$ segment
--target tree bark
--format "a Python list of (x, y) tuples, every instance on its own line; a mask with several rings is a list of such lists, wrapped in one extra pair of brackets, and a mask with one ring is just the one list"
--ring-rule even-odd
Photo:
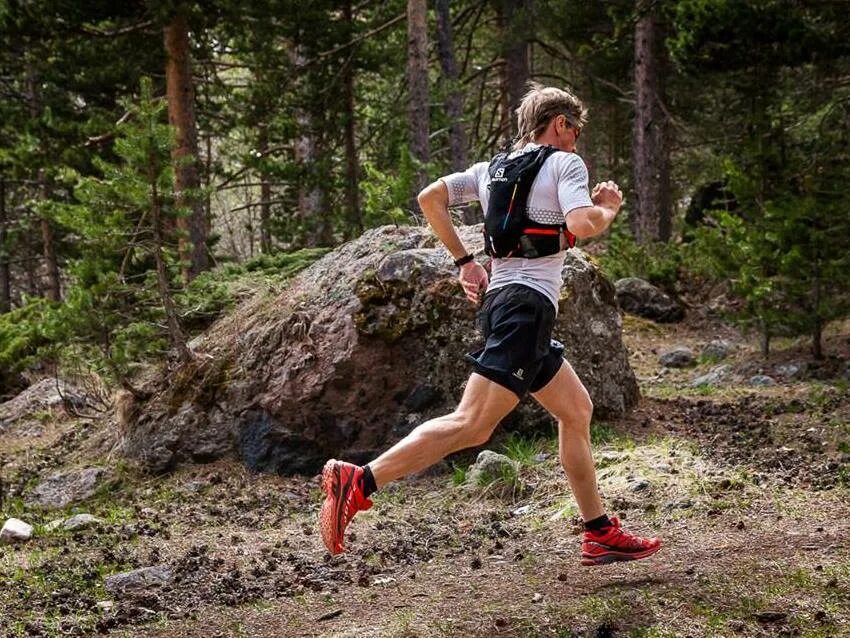
[(47, 276), (46, 275), (45, 297), (50, 300), (58, 302), (61, 301), (61, 285), (53, 229), (48, 219), (42, 217), (40, 220), (43, 249), (43, 255), (46, 266)]
[(6, 204), (6, 183), (4, 178), (0, 177), (0, 314), (10, 312), (11, 308), (11, 281), (10, 258), (9, 250), (6, 245), (7, 239), (7, 228), (8, 222)]
[(148, 177), (151, 190), (151, 221), (154, 241), (153, 254), (156, 266), (157, 282), (161, 301), (165, 312), (169, 337), (172, 344), (176, 349), (182, 363), (189, 363), (193, 358), (186, 342), (186, 338), (180, 326), (177, 314), (170, 291), (170, 283), (162, 250), (164, 243), (162, 219), (162, 201), (157, 187), (156, 178), (157, 174), (155, 157), (150, 159)]
[(534, 38), (533, 0), (497, 0), (497, 11), (501, 34), (503, 64), (500, 69), (500, 92), (501, 96), (500, 137), (504, 144), (516, 136), (517, 130), (516, 110), (525, 94), (530, 76), (530, 41)]
[[(39, 216), (39, 223), (42, 242), (42, 256), (45, 262), (46, 280), (43, 288), (45, 297), (53, 301), (60, 301), (61, 295), (61, 285), (53, 231), (49, 219)], [(32, 64), (27, 61), (26, 70), (26, 91), (29, 102), (29, 114), (35, 120), (41, 117), (42, 106), (40, 93), (38, 89), (38, 79)], [(47, 181), (44, 168), (39, 168), (35, 177), (38, 198), (44, 202), (48, 197)]]
[[(423, 164), (428, 162), (430, 158), (429, 132), (430, 130), (429, 115), (428, 67), (427, 46), (427, 0), (407, 0), (408, 36), (407, 66), (408, 86), (408, 130), (411, 156), (417, 162)], [(427, 185), (427, 174), (423, 168), (417, 168), (411, 195), (411, 210), (418, 210), (416, 199), (417, 193)]]
[[(270, 214), (271, 204), (271, 186), (269, 178), (265, 169), (261, 168), (259, 177), (260, 183), (260, 194), (261, 198), (260, 207), (260, 244), (262, 253), (267, 254), (271, 252)], [(268, 150), (268, 126), (265, 122), (258, 124), (258, 151), (264, 158)]]
[(635, 96), (635, 115), (633, 133), (633, 151), (635, 206), (631, 221), (633, 234), (639, 243), (670, 240), (671, 230), (669, 132), (668, 119), (664, 109), (664, 85), (666, 61), (663, 48), (663, 37), (655, 3), (650, 0), (637, 0), (638, 17), (635, 28), (635, 53), (634, 74)]
[(187, 19), (182, 13), (176, 13), (164, 28), (164, 43), (166, 54), (166, 86), (169, 122), (176, 130), (176, 138), (172, 153), (175, 176), (175, 187), (178, 207), (190, 211), (189, 216), (178, 216), (177, 225), (181, 232), (179, 240), (179, 254), (183, 263), (182, 276), (186, 283), (208, 268), (206, 223), (202, 201), (199, 195), (200, 184), (194, 86), (192, 75)]
[[(298, 211), (302, 222), (304, 245), (312, 247), (331, 244), (331, 226), (323, 209), (324, 199), (324, 190), (320, 187), (316, 178), (317, 140), (314, 115), (307, 106), (298, 106), (295, 110), (295, 118), (297, 126), (297, 134), (294, 146), (295, 159), (300, 169), (298, 196)], [(296, 69), (304, 67), (307, 61), (302, 44), (295, 44), (292, 54), (292, 60)]]
[[(349, 222), (351, 227), (357, 235), (362, 234), (364, 229), (359, 191), (359, 165), (356, 144), (355, 125), (354, 59), (353, 54), (344, 68), (345, 133), (346, 177), (346, 204)], [(343, 9), (348, 29), (349, 42), (353, 35), (353, 13), (351, 0), (346, 0)]]
[[(458, 83), (459, 77), (454, 47), (453, 32), (449, 7), (449, 0), (436, 0), (437, 35), (439, 56), (442, 72), (448, 87), (445, 109), (450, 122), (449, 135), (450, 164), (453, 171), (463, 171), (468, 167), (467, 144), (466, 132), (463, 120), (463, 94)], [(463, 206), (461, 210), (461, 218), (464, 224), (474, 224), (483, 220), (477, 209), (470, 206)]]

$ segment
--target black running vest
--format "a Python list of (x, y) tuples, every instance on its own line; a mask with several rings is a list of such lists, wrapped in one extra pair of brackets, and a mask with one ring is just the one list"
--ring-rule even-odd
[(575, 245), (576, 238), (567, 229), (565, 221), (558, 224), (545, 224), (532, 221), (527, 214), (528, 197), (534, 181), (546, 160), (556, 149), (551, 146), (542, 146), (535, 150), (510, 157), (508, 152), (499, 153), (491, 161), (488, 168), (490, 179), (490, 195), (484, 223), (485, 252), (492, 257), (503, 258), (511, 257), (538, 258), (558, 253), (561, 249), (561, 235), (565, 235), (570, 249)]

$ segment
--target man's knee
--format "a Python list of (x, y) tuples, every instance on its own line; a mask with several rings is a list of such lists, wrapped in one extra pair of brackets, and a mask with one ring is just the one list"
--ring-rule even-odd
[(592, 400), (586, 390), (579, 395), (574, 403), (567, 412), (559, 416), (560, 426), (573, 431), (579, 431), (583, 432), (588, 430), (591, 422), (593, 411), (593, 405)]
[(478, 415), (469, 412), (461, 411), (456, 411), (452, 416), (452, 422), (453, 434), (459, 448), (475, 447), (484, 444), (489, 440), (496, 425), (485, 421)]

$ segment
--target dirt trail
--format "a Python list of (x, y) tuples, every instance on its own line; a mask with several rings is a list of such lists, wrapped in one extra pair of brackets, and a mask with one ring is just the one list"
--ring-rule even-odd
[[(321, 497), (317, 481), (252, 474), (230, 462), (186, 468), (168, 477), (148, 478), (113, 460), (113, 481), (87, 503), (63, 512), (88, 511), (104, 519), (100, 527), (74, 532), (39, 532), (31, 543), (4, 549), (0, 557), (0, 636), (92, 635), (185, 637), (252, 636), (406, 637), (455, 636), (850, 636), (850, 399), (845, 382), (804, 379), (761, 388), (734, 381), (709, 390), (689, 387), (688, 379), (710, 368), (710, 361), (688, 370), (658, 370), (657, 350), (682, 342), (699, 345), (705, 326), (664, 328), (628, 322), (626, 336), (645, 395), (637, 411), (619, 423), (596, 423), (593, 432), (601, 489), (607, 504), (632, 531), (663, 536), (666, 547), (647, 561), (593, 568), (579, 566), (580, 522), (558, 463), (554, 438), (490, 442), (490, 449), (508, 451), (521, 461), (518, 484), (509, 496), (455, 486), (448, 465), (442, 473), (400, 482), (378, 493), (374, 509), (355, 518), (349, 553), (332, 559), (322, 547), (314, 524)], [(94, 426), (84, 430), (50, 422), (36, 439), (4, 438), (5, 472), (15, 492), (58, 463), (91, 465), (94, 441), (109, 439)], [(176, 575), (173, 584), (134, 597), (113, 599), (102, 587), (105, 575), (155, 564), (168, 564)], [(2, 514), (24, 516), (40, 526), (63, 513), (37, 513), (16, 496), (6, 499)], [(756, 365), (752, 350), (742, 344), (730, 361), (739, 370)], [(459, 456), (452, 463), (463, 468), (473, 457)], [(830, 337), (847, 345), (847, 333)]]

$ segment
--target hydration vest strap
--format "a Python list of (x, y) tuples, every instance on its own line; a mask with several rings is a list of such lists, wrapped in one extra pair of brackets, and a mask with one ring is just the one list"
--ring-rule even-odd
[(524, 234), (537, 235), (559, 235), (562, 231), (555, 229), (531, 228), (527, 228), (522, 231)]

